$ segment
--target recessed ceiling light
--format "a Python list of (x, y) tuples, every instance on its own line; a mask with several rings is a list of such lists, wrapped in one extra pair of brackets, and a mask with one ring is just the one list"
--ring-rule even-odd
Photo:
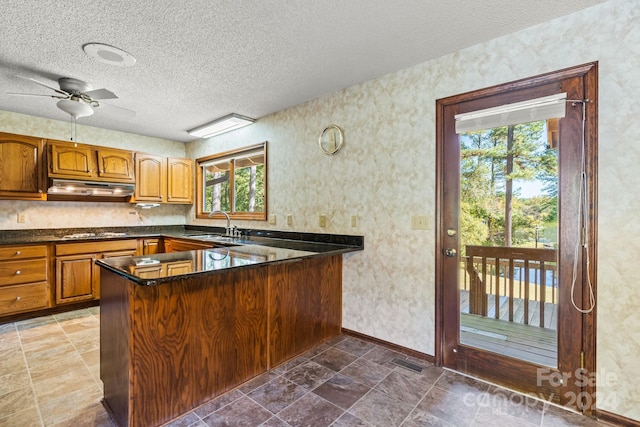
[(128, 67), (132, 66), (136, 63), (136, 59), (130, 54), (116, 47), (98, 43), (91, 43), (83, 45), (84, 52), (89, 56), (101, 62), (112, 65), (123, 67)]

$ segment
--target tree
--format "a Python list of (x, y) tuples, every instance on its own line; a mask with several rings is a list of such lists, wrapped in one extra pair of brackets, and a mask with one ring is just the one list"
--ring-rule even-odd
[[(524, 206), (513, 189), (513, 181), (517, 179), (526, 181), (538, 179), (548, 182), (549, 188), (555, 188), (557, 198), (557, 160), (554, 153), (547, 149), (545, 134), (545, 121), (532, 122), (472, 132), (461, 135), (461, 202), (461, 219), (468, 220), (472, 217), (481, 220), (487, 231), (484, 235), (488, 244), (510, 246), (521, 242), (529, 236), (529, 232), (523, 233), (523, 230), (535, 229), (534, 223), (544, 216), (539, 213), (534, 215), (523, 212)], [(468, 237), (475, 241), (482, 234), (468, 230)], [(547, 200), (549, 206), (553, 206), (553, 197)], [(474, 230), (477, 226), (479, 221), (472, 221)], [(517, 237), (513, 232), (514, 228), (519, 230)], [(467, 244), (472, 241), (464, 240)]]

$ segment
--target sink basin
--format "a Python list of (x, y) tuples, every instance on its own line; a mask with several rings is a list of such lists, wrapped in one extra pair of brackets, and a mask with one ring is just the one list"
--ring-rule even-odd
[(213, 242), (217, 242), (222, 244), (229, 243), (235, 243), (233, 237), (229, 236), (225, 236), (213, 234), (205, 234), (201, 235), (195, 235), (189, 236), (190, 238), (207, 241)]

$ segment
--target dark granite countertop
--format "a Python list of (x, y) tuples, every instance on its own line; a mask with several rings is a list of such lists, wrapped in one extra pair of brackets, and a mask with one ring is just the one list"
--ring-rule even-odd
[[(16, 230), (0, 230), (0, 245), (40, 243), (80, 242), (87, 241), (153, 237), (166, 237), (183, 238), (208, 241), (214, 243), (215, 241), (200, 237), (206, 235), (224, 235), (225, 231), (223, 227), (215, 227), (175, 225), (159, 226), (121, 227), (46, 229)], [(241, 229), (245, 237), (233, 239), (237, 242), (247, 244), (266, 245), (270, 246), (322, 252), (338, 250), (345, 246), (354, 247), (360, 250), (364, 247), (364, 236), (279, 231), (273, 230), (257, 230)], [(68, 237), (72, 235), (84, 235), (81, 237)]]
[[(231, 269), (252, 267), (257, 265), (327, 255), (327, 252), (316, 252), (248, 244), (236, 246), (157, 254), (144, 256), (108, 258), (96, 261), (101, 267), (116, 273), (139, 285), (150, 286), (198, 275), (206, 275), (223, 273)], [(335, 254), (352, 251), (345, 248), (344, 250)]]
[[(95, 261), (102, 267), (117, 273), (140, 285), (153, 285), (173, 280), (180, 276), (187, 276), (197, 274), (216, 274), (232, 268), (247, 267), (259, 264), (319, 256), (340, 254), (364, 249), (364, 236), (275, 231), (271, 230), (242, 230), (243, 237), (226, 237), (224, 228), (218, 227), (188, 226), (176, 225), (172, 226), (94, 228), (16, 230), (0, 230), (0, 245), (17, 244), (81, 242), (119, 239), (165, 237), (182, 238), (210, 243), (217, 246), (211, 249), (166, 253), (133, 257), (117, 257)], [(168, 268), (179, 264), (181, 268)], [(81, 237), (68, 237), (71, 235), (81, 235)], [(150, 270), (158, 270), (157, 274)]]

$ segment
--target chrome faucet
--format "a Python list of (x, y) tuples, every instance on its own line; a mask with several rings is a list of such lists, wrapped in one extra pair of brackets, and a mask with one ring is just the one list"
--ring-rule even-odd
[(221, 213), (222, 214), (226, 217), (227, 223), (225, 229), (225, 235), (229, 235), (231, 228), (229, 215), (225, 212), (220, 210), (217, 210), (210, 212), (209, 217), (210, 218), (217, 213)]

